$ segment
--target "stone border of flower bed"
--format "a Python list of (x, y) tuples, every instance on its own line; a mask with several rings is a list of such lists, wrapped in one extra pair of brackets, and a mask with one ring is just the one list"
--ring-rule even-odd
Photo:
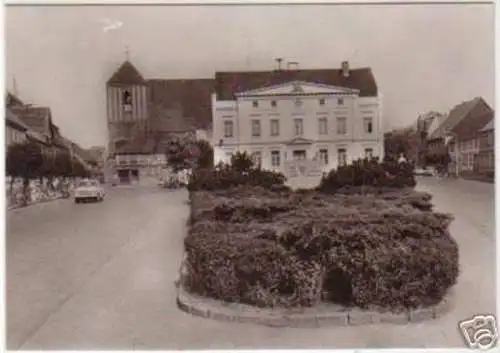
[(179, 270), (179, 278), (176, 282), (177, 291), (177, 306), (183, 311), (193, 315), (221, 321), (251, 323), (274, 327), (285, 327), (310, 328), (328, 326), (353, 326), (382, 323), (397, 324), (415, 323), (435, 319), (444, 315), (453, 309), (453, 288), (449, 291), (440, 303), (431, 307), (412, 310), (400, 313), (383, 312), (362, 310), (358, 308), (348, 308), (332, 303), (322, 303), (312, 308), (293, 308), (289, 309), (283, 308), (261, 308), (244, 304), (226, 302), (190, 293), (184, 289), (182, 284), (186, 274), (185, 259), (185, 254)]

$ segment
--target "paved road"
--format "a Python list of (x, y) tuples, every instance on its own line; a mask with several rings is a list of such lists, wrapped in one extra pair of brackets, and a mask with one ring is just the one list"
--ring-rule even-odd
[(9, 349), (123, 349), (180, 349), (309, 348), (464, 347), (457, 329), (457, 321), (479, 312), (495, 311), (493, 212), (493, 185), (459, 181), (440, 182), (428, 179), (419, 188), (433, 192), (439, 209), (457, 214), (451, 230), (461, 246), (462, 271), (459, 283), (456, 287), (456, 309), (441, 319), (425, 323), (401, 326), (389, 325), (309, 329), (276, 328), (213, 321), (188, 315), (176, 309), (174, 284), (182, 254), (182, 242), (188, 210), (184, 202), (187, 196), (186, 191), (169, 191), (152, 188), (130, 188), (110, 191), (108, 199), (102, 204), (76, 205), (67, 200), (58, 201), (9, 212), (6, 244), (7, 256), (7, 336)]

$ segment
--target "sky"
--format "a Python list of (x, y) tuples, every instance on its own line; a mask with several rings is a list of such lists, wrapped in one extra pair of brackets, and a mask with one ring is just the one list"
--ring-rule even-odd
[(15, 87), (20, 98), (32, 104), (50, 106), (54, 120), (64, 135), (85, 147), (107, 144), (105, 83), (125, 59), (128, 46), (130, 60), (146, 78), (212, 78), (216, 70), (272, 70), (277, 57), (299, 62), (300, 68), (339, 68), (342, 61), (348, 60), (351, 67), (371, 67), (383, 98), (384, 130), (411, 124), (419, 114), (432, 110), (447, 112), (456, 104), (480, 95), (494, 108), (494, 5), (393, 5), (331, 5), (205, 6), (8, 6), (5, 11), (6, 57), (6, 88), (11, 90)]

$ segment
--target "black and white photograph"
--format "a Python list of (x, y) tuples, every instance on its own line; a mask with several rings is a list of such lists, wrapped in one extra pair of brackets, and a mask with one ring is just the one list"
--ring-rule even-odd
[(4, 6), (5, 191), (4, 346), (5, 350), (138, 350), (349, 349), (429, 349), (434, 348), (496, 350), (498, 343), (495, 202), (495, 3), (491, 2), (338, 2), (314, 3), (266, 2), (200, 3), (9, 3)]

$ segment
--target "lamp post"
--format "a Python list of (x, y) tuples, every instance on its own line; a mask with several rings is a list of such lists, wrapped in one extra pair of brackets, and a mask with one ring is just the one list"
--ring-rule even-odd
[(454, 145), (455, 163), (455, 172), (457, 178), (459, 175), (459, 158), (458, 139), (458, 135), (455, 133), (451, 131), (448, 131), (447, 130), (446, 135), (452, 136), (454, 139)]

